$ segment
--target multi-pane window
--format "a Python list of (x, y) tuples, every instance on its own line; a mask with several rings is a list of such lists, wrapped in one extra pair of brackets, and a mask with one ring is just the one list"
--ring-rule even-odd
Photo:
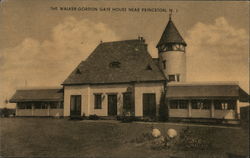
[(49, 104), (43, 103), (41, 103), (41, 109), (47, 109), (48, 105)]
[(179, 103), (179, 109), (187, 109), (188, 105), (188, 101), (186, 100), (180, 100)]
[(176, 100), (171, 100), (170, 103), (170, 109), (178, 109), (178, 101)]
[(94, 94), (95, 99), (94, 106), (95, 109), (101, 109), (102, 107), (102, 94)]
[(188, 107), (188, 101), (186, 100), (172, 100), (168, 103), (170, 103), (170, 109), (187, 109)]
[(211, 101), (209, 100), (193, 100), (191, 101), (192, 109), (210, 109), (211, 107)]
[(214, 102), (214, 106), (216, 110), (235, 110), (236, 106), (236, 101), (234, 100), (215, 100)]
[(19, 102), (21, 103), (18, 103), (17, 107), (18, 105), (18, 109), (25, 109), (25, 103)]
[(126, 92), (124, 93), (123, 94), (123, 108), (124, 112), (131, 112), (129, 113), (134, 114), (135, 110), (133, 99), (132, 94), (131, 92)]
[(34, 103), (34, 108), (37, 109), (41, 109), (41, 104), (39, 102), (35, 102), (37, 103)]

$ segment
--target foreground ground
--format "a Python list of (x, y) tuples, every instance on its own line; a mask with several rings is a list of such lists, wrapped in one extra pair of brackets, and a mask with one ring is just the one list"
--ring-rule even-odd
[[(120, 123), (116, 121), (91, 121), (87, 120), (79, 121), (70, 121), (66, 119), (38, 118), (0, 118), (0, 156), (37, 157), (43, 157), (47, 156), (56, 157), (189, 157), (205, 157), (209, 158), (214, 157), (227, 157), (228, 153), (239, 155), (248, 155), (248, 132), (238, 127), (223, 127), (199, 125), (166, 123), (158, 123), (154, 124), (150, 123), (141, 123), (137, 122), (131, 123)], [(150, 132), (152, 126), (159, 128), (165, 136), (167, 129), (174, 128), (179, 133), (189, 125), (191, 131), (192, 131), (206, 142), (210, 142), (210, 147), (205, 149), (189, 148), (190, 149), (181, 148), (178, 146), (168, 149), (156, 150), (144, 145), (139, 144), (134, 141), (146, 132)]]

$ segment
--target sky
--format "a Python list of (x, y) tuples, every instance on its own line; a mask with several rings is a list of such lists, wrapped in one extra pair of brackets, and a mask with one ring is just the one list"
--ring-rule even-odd
[[(192, 82), (229, 81), (238, 81), (241, 87), (249, 93), (249, 1), (243, 1), (152, 1), (99, 1), (63, 0), (1, 0), (0, 6), (0, 107), (13, 107), (13, 104), (5, 104), (4, 99), (10, 99), (16, 89), (38, 87), (58, 87), (78, 64), (87, 57), (100, 42), (114, 41), (118, 40), (137, 39), (138, 35), (145, 38), (150, 54), (154, 57), (159, 56), (155, 47), (168, 21), (169, 15), (168, 9), (174, 9), (172, 19), (187, 44), (187, 81)], [(166, 9), (168, 12), (142, 12), (143, 8), (151, 8)], [(60, 7), (73, 8), (77, 10), (60, 10)], [(129, 11), (129, 8), (139, 8), (139, 12), (133, 11)], [(107, 8), (115, 8), (120, 11), (108, 11)], [(90, 9), (83, 11), (82, 8), (88, 8)], [(106, 11), (100, 10), (106, 7)], [(121, 11), (123, 7), (127, 11)], [(97, 8), (96, 12), (93, 8)]]

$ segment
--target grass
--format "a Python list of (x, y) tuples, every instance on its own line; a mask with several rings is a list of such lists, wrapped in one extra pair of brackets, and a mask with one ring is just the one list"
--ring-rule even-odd
[[(178, 157), (209, 157), (227, 157), (228, 153), (239, 155), (248, 155), (248, 131), (237, 128), (226, 128), (199, 126), (190, 126), (191, 131), (206, 141), (211, 142), (211, 148), (205, 150), (189, 149), (176, 147), (168, 150), (153, 150), (147, 146), (141, 146), (133, 142), (134, 140), (142, 135), (146, 132), (151, 132), (152, 123), (121, 123), (114, 121), (91, 121), (87, 120), (79, 121), (70, 121), (66, 119), (40, 118), (1, 118), (0, 121), (0, 156), (37, 157), (120, 157), (169, 157), (173, 156)], [(183, 125), (164, 123), (158, 123), (153, 126), (158, 127), (165, 136), (167, 129), (172, 128), (176, 129), (179, 134), (188, 125)]]

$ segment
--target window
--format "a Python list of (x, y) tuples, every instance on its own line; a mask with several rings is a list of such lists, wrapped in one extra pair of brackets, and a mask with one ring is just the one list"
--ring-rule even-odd
[(76, 74), (81, 74), (81, 72), (78, 68), (76, 71)]
[(168, 75), (169, 82), (170, 81), (175, 81), (180, 82), (180, 74), (170, 74), (172, 75)]
[(186, 100), (180, 100), (179, 103), (179, 109), (187, 109), (188, 105), (188, 101)]
[(48, 104), (44, 103), (41, 103), (41, 109), (47, 109), (48, 108)]
[(41, 104), (39, 102), (35, 102), (34, 105), (34, 109), (41, 109)]
[(177, 82), (181, 81), (180, 80), (180, 75), (178, 74), (177, 73), (176, 78)]
[(120, 68), (121, 63), (117, 61), (113, 61), (115, 62), (111, 62), (109, 65), (110, 68)]
[(236, 106), (236, 101), (234, 100), (215, 100), (214, 102), (214, 106), (216, 110), (235, 110)]
[(166, 69), (166, 60), (164, 60), (163, 63), (163, 69)]
[(18, 109), (25, 109), (25, 104), (20, 102), (19, 102), (17, 106), (18, 106)]
[(26, 106), (26, 109), (32, 109), (32, 105), (28, 103)]
[(186, 100), (171, 100), (170, 103), (170, 109), (187, 109), (188, 107), (188, 101)]
[(150, 64), (148, 64), (146, 70), (152, 70), (152, 66), (151, 68)]
[(171, 100), (170, 103), (170, 109), (178, 109), (178, 101), (174, 100)]
[(62, 101), (60, 102), (59, 103), (59, 108), (63, 109), (64, 107), (64, 102)]
[(133, 114), (134, 110), (134, 106), (132, 97), (132, 93), (130, 92), (125, 92), (127, 93), (123, 93), (123, 107), (124, 111), (128, 112), (132, 112)]
[(97, 109), (101, 109), (102, 107), (101, 103), (102, 105), (102, 95), (100, 94), (94, 94), (95, 100), (95, 101), (94, 105), (95, 103), (94, 108)]
[(57, 102), (50, 102), (50, 108), (53, 109), (57, 109)]
[(191, 102), (192, 106), (192, 109), (210, 109), (211, 107), (211, 101), (209, 100), (192, 100)]

